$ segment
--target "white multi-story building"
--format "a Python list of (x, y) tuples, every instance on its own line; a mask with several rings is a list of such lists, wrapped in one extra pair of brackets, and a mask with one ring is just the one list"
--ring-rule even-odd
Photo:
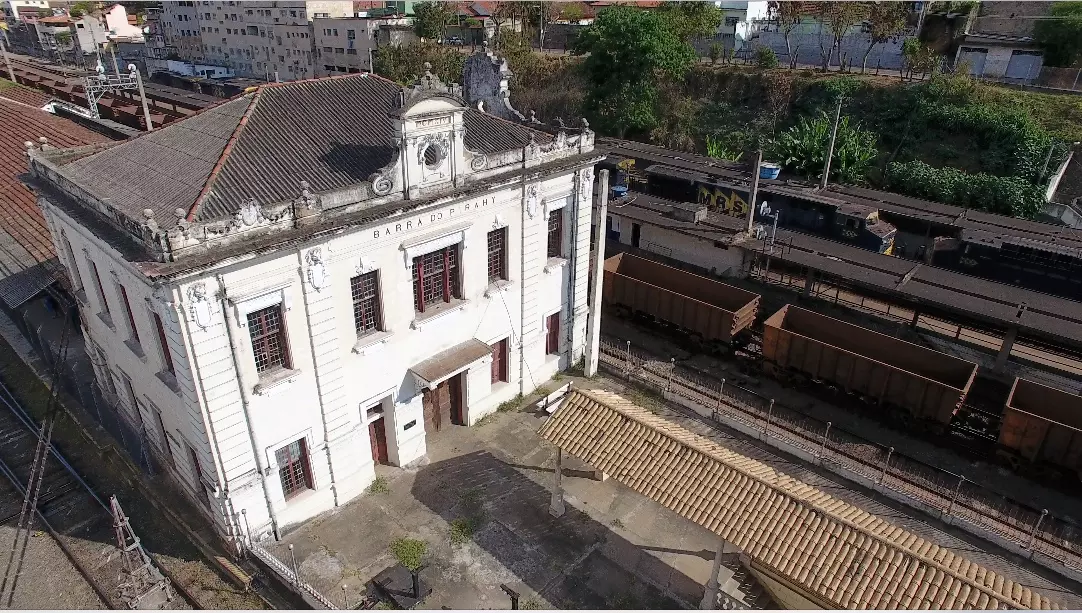
[(50, 7), (49, 0), (3, 0), (0, 4), (0, 9), (2, 9), (4, 21), (21, 21), (28, 17), (37, 18), (40, 11), (47, 11)]
[(204, 58), (203, 46), (198, 13), (195, 0), (181, 0), (174, 2), (166, 2), (162, 3), (160, 16), (158, 20), (164, 40), (164, 45), (170, 53), (175, 52), (179, 58), (194, 62), (202, 62)]
[[(410, 28), (410, 20), (400, 17), (370, 18), (366, 17), (326, 18), (318, 17), (313, 20), (312, 27), (316, 58), (316, 71), (320, 76), (371, 71), (373, 59), (378, 45), (378, 34), (381, 29), (387, 29), (396, 35), (404, 28)], [(385, 38), (390, 39), (393, 34), (388, 34)]]
[(584, 355), (594, 154), (592, 133), (586, 128), (549, 135), (478, 111), (429, 73), (410, 89), (367, 74), (264, 86), (181, 121), (114, 146), (30, 152), (30, 165), (58, 252), (77, 290), (87, 346), (103, 388), (118, 395), (127, 419), (141, 429), (191, 497), (203, 504), (225, 538), (238, 535), (242, 510), (256, 539), (355, 498), (374, 479), (374, 463), (408, 465), (425, 457), (428, 442), (448, 428), (466, 427), (516, 395), (527, 394)]

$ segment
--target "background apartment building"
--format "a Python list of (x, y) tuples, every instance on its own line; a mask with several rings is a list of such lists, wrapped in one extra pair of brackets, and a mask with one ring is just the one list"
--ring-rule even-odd
[[(401, 16), (380, 17), (317, 18), (313, 20), (313, 31), (317, 61), (316, 72), (320, 76), (371, 71), (376, 50), (380, 44), (378, 33), (385, 29), (394, 34), (404, 36), (410, 40), (395, 40), (399, 44), (415, 40), (409, 20)], [(389, 41), (391, 37), (383, 37)]]
[(369, 71), (378, 40), (376, 31), (381, 27), (395, 28), (396, 35), (410, 28), (404, 15), (413, 7), (411, 2), (357, 2), (336, 0), (314, 1), (253, 1), (249, 2), (200, 0), (193, 2), (165, 2), (159, 21), (164, 41), (163, 47), (186, 62), (220, 66), (237, 76), (284, 81), (334, 74)]

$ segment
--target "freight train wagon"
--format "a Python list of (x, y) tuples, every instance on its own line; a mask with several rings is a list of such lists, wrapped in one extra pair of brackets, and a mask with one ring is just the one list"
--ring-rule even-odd
[(776, 375), (784, 377), (786, 373), (795, 372), (863, 396), (866, 401), (895, 410), (933, 425), (934, 430), (943, 431), (949, 426), (952, 416), (965, 398), (976, 375), (976, 364), (791, 305), (787, 305), (764, 322), (762, 355)]
[(1075, 473), (1082, 479), (1082, 396), (1073, 394), (1026, 380), (1017, 377), (1012, 388), (1005, 407), (998, 439), (1002, 452), (1015, 462), (1021, 459), (1038, 466), (1053, 466)]
[(710, 344), (728, 346), (736, 336), (753, 324), (757, 315), (760, 298), (757, 294), (624, 252), (605, 260), (602, 297), (603, 305), (622, 308), (684, 330)]

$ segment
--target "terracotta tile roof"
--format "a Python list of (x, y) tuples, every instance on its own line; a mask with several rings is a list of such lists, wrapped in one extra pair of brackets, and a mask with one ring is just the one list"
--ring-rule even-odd
[(27, 87), (22, 86), (5, 79), (0, 79), (0, 97), (19, 102), (32, 106), (40, 108), (49, 102), (52, 98), (43, 92)]
[(28, 172), (25, 142), (45, 137), (52, 146), (67, 148), (108, 141), (107, 137), (87, 129), (75, 123), (43, 111), (38, 108), (0, 97), (0, 227), (9, 234), (39, 263), (56, 256), (46, 223), (36, 203), (36, 196), (18, 178)]
[(752, 558), (752, 567), (782, 582), (825, 608), (848, 609), (1054, 609), (1059, 607), (1040, 594), (888, 522), (663, 419), (613, 393), (599, 390), (572, 390), (558, 411), (540, 428), (540, 436), (633, 489), (714, 532)]
[[(233, 216), (250, 197), (265, 205), (287, 201), (299, 195), (301, 181), (306, 181), (316, 193), (366, 182), (371, 174), (387, 165), (396, 153), (391, 115), (398, 105), (401, 86), (386, 79), (360, 74), (267, 85), (97, 154), (64, 165), (64, 172), (99, 196), (108, 198), (130, 217), (142, 221), (144, 209), (151, 208), (160, 227), (174, 227), (179, 207), (199, 222)], [(468, 108), (464, 114), (466, 147), (488, 154), (525, 147), (532, 133), (538, 143), (550, 142), (552, 136)]]

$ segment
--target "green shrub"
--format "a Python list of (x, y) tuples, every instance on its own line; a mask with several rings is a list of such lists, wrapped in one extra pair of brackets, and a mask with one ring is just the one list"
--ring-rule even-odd
[(1001, 177), (985, 173), (969, 174), (954, 168), (935, 168), (921, 161), (900, 162), (889, 164), (887, 177), (888, 187), (895, 191), (912, 196), (994, 213), (1032, 219), (1041, 211), (1044, 201), (1044, 190), (1018, 177)]
[[(779, 135), (772, 147), (771, 156), (777, 159), (788, 169), (809, 177), (821, 176), (824, 167), (833, 119), (822, 112), (811, 120), (803, 116), (797, 124)], [(868, 169), (877, 154), (875, 133), (864, 130), (847, 116), (840, 119), (835, 144), (834, 155), (831, 165), (831, 177), (847, 183), (863, 183)]]
[(424, 557), (427, 551), (427, 544), (422, 540), (410, 538), (399, 538), (392, 542), (391, 547), (392, 554), (398, 562), (411, 571), (417, 571), (422, 566)]
[(756, 63), (759, 68), (767, 69), (778, 68), (779, 62), (776, 54), (770, 47), (760, 46), (756, 51)]

